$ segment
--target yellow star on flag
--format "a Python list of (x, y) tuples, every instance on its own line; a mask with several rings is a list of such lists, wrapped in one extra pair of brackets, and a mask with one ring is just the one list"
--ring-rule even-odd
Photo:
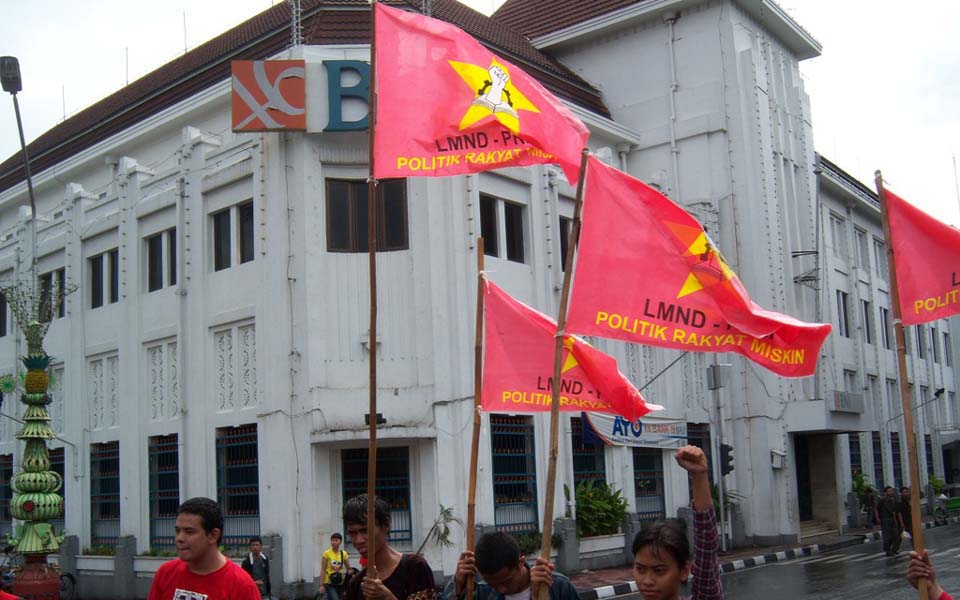
[[(520, 133), (520, 123), (519, 110), (537, 113), (541, 112), (524, 94), (509, 81), (509, 73), (506, 67), (494, 59), (488, 69), (472, 64), (449, 60), (449, 64), (471, 89), (476, 96), (474, 102), (468, 109), (460, 122), (459, 129), (464, 130), (491, 115), (515, 135)], [(493, 84), (491, 72), (495, 70), (503, 73), (508, 79), (503, 87), (502, 104), (499, 105), (484, 101), (485, 95), (481, 90), (489, 90)]]
[(573, 337), (568, 336), (563, 340), (563, 345), (567, 351), (567, 355), (560, 373), (564, 373), (580, 365), (573, 354), (573, 347), (576, 342)]
[(724, 282), (735, 279), (736, 275), (713, 245), (704, 231), (700, 228), (669, 222), (664, 223), (683, 244), (687, 248), (683, 255), (691, 265), (692, 270), (678, 293), (677, 298), (681, 298), (688, 295)]

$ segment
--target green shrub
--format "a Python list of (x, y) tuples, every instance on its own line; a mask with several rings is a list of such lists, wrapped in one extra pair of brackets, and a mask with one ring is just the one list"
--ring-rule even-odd
[(628, 506), (626, 501), (621, 495), (621, 490), (614, 490), (604, 481), (588, 481), (581, 481), (575, 488), (577, 511), (577, 534), (580, 538), (619, 533), (621, 525), (624, 521), (628, 512)]
[[(514, 539), (516, 540), (520, 548), (522, 554), (528, 558), (539, 556), (542, 540), (542, 536), (540, 532), (530, 532), (532, 533), (513, 534)], [(559, 534), (555, 533), (551, 537), (551, 545), (553, 549), (559, 549), (563, 542), (562, 538)]]
[(82, 555), (97, 556), (116, 556), (116, 548), (112, 546), (102, 545), (96, 545), (98, 546), (84, 548), (82, 551)]
[(933, 489), (935, 494), (939, 496), (943, 490), (945, 488), (946, 484), (944, 480), (938, 478), (934, 473), (930, 473), (928, 477), (929, 484)]

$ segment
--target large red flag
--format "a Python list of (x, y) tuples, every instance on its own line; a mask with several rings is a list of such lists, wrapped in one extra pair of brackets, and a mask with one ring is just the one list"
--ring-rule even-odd
[(460, 175), (504, 167), (558, 162), (571, 184), (578, 180), (581, 153), (589, 134), (587, 128), (556, 98), (522, 70), (491, 53), (466, 32), (446, 22), (376, 3), (376, 67), (377, 113), (375, 131), (375, 178)]
[[(551, 387), (557, 326), (552, 319), (514, 299), (496, 285), (484, 280), (485, 323), (482, 409), (489, 412), (549, 412), (552, 400)], [(645, 402), (640, 393), (619, 371), (615, 359), (573, 336), (567, 335), (564, 340), (564, 362), (562, 367), (560, 410), (571, 412), (589, 411), (616, 414), (631, 420), (663, 407)]]
[(960, 267), (960, 231), (936, 219), (889, 191), (885, 189), (886, 207), (895, 264), (902, 323), (906, 325), (921, 324), (960, 313), (960, 279), (957, 272)]
[(757, 306), (700, 225), (692, 216), (654, 189), (592, 157), (588, 161), (582, 227), (567, 326), (567, 331), (665, 347), (702, 352), (738, 352), (781, 376), (807, 376), (814, 373), (820, 347), (832, 328), (829, 324), (811, 324)]

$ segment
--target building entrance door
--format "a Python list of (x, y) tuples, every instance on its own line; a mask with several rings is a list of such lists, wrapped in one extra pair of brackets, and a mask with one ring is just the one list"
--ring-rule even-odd
[(813, 520), (813, 508), (812, 487), (810, 473), (809, 438), (805, 435), (795, 434), (794, 439), (794, 450), (796, 470), (797, 494), (799, 509), (799, 521)]

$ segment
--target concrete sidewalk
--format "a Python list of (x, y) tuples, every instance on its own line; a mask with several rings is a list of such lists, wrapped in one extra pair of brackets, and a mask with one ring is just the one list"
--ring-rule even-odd
[[(852, 530), (845, 535), (826, 535), (807, 539), (801, 544), (786, 546), (745, 548), (721, 554), (719, 558), (721, 573), (727, 573), (771, 563), (822, 553), (850, 546), (862, 544), (880, 539), (879, 531), (870, 529)], [(636, 592), (637, 588), (632, 573), (632, 565), (593, 571), (584, 571), (569, 577), (583, 600), (597, 600)], [(934, 523), (932, 519), (924, 521), (924, 529), (960, 522), (960, 518), (954, 517), (945, 522)]]

